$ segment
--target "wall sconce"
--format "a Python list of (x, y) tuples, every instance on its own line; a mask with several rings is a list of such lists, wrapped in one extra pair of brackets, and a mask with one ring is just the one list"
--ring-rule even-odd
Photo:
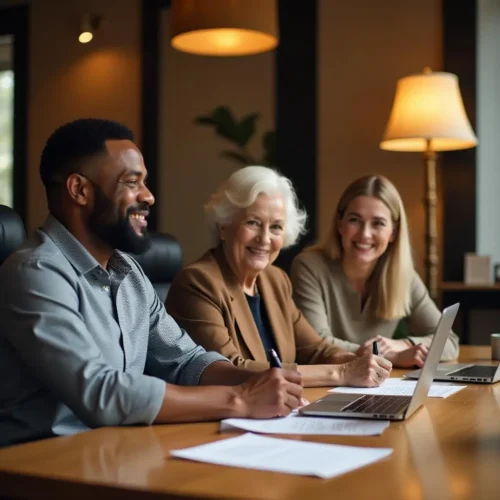
[(198, 55), (211, 56), (240, 56), (260, 53), (274, 49), (278, 44), (278, 25), (276, 0), (219, 0), (215, 1), (199, 0), (173, 0), (171, 6), (171, 45), (177, 50)]
[(90, 42), (93, 38), (95, 32), (99, 26), (100, 22), (100, 18), (97, 16), (92, 16), (87, 14), (82, 17), (80, 25), (80, 30), (78, 38), (79, 42), (83, 44)]

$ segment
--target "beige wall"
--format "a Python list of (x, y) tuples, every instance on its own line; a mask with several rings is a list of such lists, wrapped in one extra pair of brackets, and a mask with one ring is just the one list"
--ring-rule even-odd
[[(28, 213), (28, 225), (30, 229), (41, 223), (46, 215), (46, 204), (44, 191), (38, 175), (39, 158), (46, 139), (56, 127), (70, 120), (82, 117), (103, 117), (117, 120), (129, 126), (137, 135), (140, 131), (140, 0), (107, 1), (103, 0), (33, 0), (31, 8), (30, 70), (28, 138), (28, 166), (29, 170), (28, 191), (29, 208)], [(80, 16), (85, 13), (102, 15), (102, 24), (92, 43), (84, 45), (77, 41)]]
[[(435, 0), (404, 2), (394, 0), (353, 0), (346, 2), (319, 0), (318, 108), (319, 149), (318, 154), (318, 223), (321, 237), (328, 229), (336, 201), (347, 184), (358, 176), (374, 172), (384, 174), (393, 180), (401, 192), (409, 215), (417, 269), (423, 274), (425, 248), (424, 171), (420, 154), (381, 151), (378, 147), (390, 111), (397, 78), (420, 70), (427, 64), (436, 69), (441, 68), (441, 3)], [(158, 192), (160, 229), (176, 234), (183, 245), (187, 262), (197, 257), (211, 244), (204, 222), (202, 205), (211, 191), (236, 168), (234, 164), (217, 156), (220, 150), (229, 146), (209, 129), (193, 125), (192, 120), (196, 115), (210, 110), (220, 104), (229, 104), (239, 115), (253, 110), (264, 113), (259, 132), (272, 126), (274, 118), (274, 54), (235, 59), (202, 58), (179, 53), (168, 47), (168, 15), (167, 11), (163, 18), (163, 33), (160, 163), (160, 186)]]
[(423, 271), (425, 216), (423, 203), (425, 187), (424, 171), (421, 156), (416, 153), (402, 153), (381, 151), (378, 146), (390, 112), (397, 78), (420, 71), (427, 65), (435, 69), (441, 69), (441, 2), (434, 0), (405, 1), (395, 0), (357, 0), (341, 1), (319, 0), (319, 61), (319, 97), (318, 114), (319, 136), (318, 166), (319, 218), (318, 225), (322, 236), (328, 231), (337, 200), (347, 184), (359, 176), (371, 173), (385, 174), (394, 182), (401, 192), (409, 217), (417, 269)]
[[(211, 192), (240, 166), (219, 156), (221, 150), (233, 148), (232, 144), (216, 136), (212, 128), (196, 125), (192, 122), (197, 115), (210, 113), (217, 105), (228, 105), (239, 120), (245, 114), (252, 112), (262, 112), (256, 136), (261, 137), (262, 133), (274, 127), (274, 52), (246, 57), (232, 58), (200, 57), (178, 52), (169, 46), (169, 12), (165, 10), (162, 16), (161, 95), (160, 107), (159, 186), (156, 194), (159, 205), (159, 229), (175, 235), (182, 243), (186, 263), (197, 258), (210, 247), (212, 241), (205, 223), (203, 206)], [(256, 154), (261, 155), (260, 143), (253, 141), (250, 149)]]
[[(327, 231), (335, 201), (346, 184), (359, 175), (375, 171), (390, 176), (401, 191), (409, 214), (419, 271), (423, 269), (424, 237), (424, 178), (420, 155), (379, 151), (378, 146), (389, 112), (397, 78), (419, 70), (425, 65), (441, 67), (441, 21), (440, 2), (433, 0), (402, 2), (394, 0), (353, 0), (346, 2), (319, 0), (319, 18), (318, 120), (319, 130), (318, 193), (319, 226), (321, 235)], [(46, 213), (45, 198), (38, 174), (39, 157), (46, 138), (59, 124), (83, 116), (102, 116), (122, 121), (139, 134), (140, 127), (140, 0), (121, 0), (119, 10), (115, 2), (94, 0), (33, 0), (31, 10), (31, 31), (29, 121), (28, 125), (29, 199), (28, 225), (30, 229), (42, 222)], [(219, 183), (238, 167), (234, 163), (219, 157), (219, 152), (230, 145), (215, 135), (212, 129), (193, 125), (192, 118), (221, 104), (229, 104), (238, 116), (254, 111), (262, 112), (258, 133), (272, 128), (274, 121), (274, 53), (232, 59), (202, 58), (173, 51), (168, 44), (168, 11), (162, 15), (161, 112), (159, 183), (156, 195), (159, 205), (159, 228), (178, 236), (185, 249), (186, 262), (195, 258), (211, 243), (203, 218), (202, 204)], [(80, 15), (87, 12), (102, 15), (104, 21), (94, 41), (87, 45), (78, 44), (76, 37)]]

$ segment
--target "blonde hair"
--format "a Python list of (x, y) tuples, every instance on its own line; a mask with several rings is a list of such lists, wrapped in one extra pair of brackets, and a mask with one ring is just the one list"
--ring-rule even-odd
[(238, 210), (251, 206), (256, 200), (259, 194), (265, 194), (269, 196), (280, 195), (284, 197), (286, 213), (284, 247), (293, 245), (301, 235), (305, 233), (305, 225), (307, 217), (306, 212), (299, 208), (298, 200), (290, 180), (273, 169), (262, 166), (248, 166), (234, 172), (226, 182), (222, 184), (216, 192), (211, 195), (205, 206), (208, 221), (214, 234), (218, 235), (218, 227), (230, 223)]
[(344, 216), (348, 206), (356, 198), (360, 196), (368, 196), (376, 198), (382, 201), (390, 211), (395, 233), (394, 238), (383, 255), (379, 259), (370, 279), (375, 287), (372, 297), (372, 310), (376, 318), (388, 320), (398, 319), (406, 316), (409, 312), (411, 285), (414, 272), (414, 266), (411, 251), (407, 218), (402, 200), (395, 186), (385, 177), (378, 175), (372, 175), (359, 178), (350, 184), (345, 190), (338, 203), (331, 230), (325, 241), (318, 246), (329, 258), (334, 259), (342, 258), (343, 249), (339, 232), (339, 223)]

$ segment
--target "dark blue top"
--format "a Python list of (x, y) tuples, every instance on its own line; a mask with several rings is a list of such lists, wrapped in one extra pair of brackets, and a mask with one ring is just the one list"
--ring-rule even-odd
[(266, 352), (270, 349), (275, 349), (278, 353), (274, 337), (264, 304), (262, 303), (260, 294), (253, 296), (245, 294), (249, 306)]

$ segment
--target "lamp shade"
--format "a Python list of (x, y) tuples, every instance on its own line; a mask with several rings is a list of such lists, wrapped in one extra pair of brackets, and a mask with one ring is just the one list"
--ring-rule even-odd
[(268, 51), (274, 49), (278, 43), (276, 0), (172, 0), (171, 9), (171, 45), (178, 50), (199, 55), (216, 56), (234, 56), (249, 55)]
[(473, 147), (477, 144), (477, 139), (468, 120), (460, 93), (457, 76), (451, 73), (441, 72), (432, 72), (428, 70), (423, 73), (402, 78), (398, 81), (393, 106), (380, 148), (385, 150), (400, 151), (427, 151), (429, 141), (430, 149), (434, 151), (443, 151), (465, 149)]

